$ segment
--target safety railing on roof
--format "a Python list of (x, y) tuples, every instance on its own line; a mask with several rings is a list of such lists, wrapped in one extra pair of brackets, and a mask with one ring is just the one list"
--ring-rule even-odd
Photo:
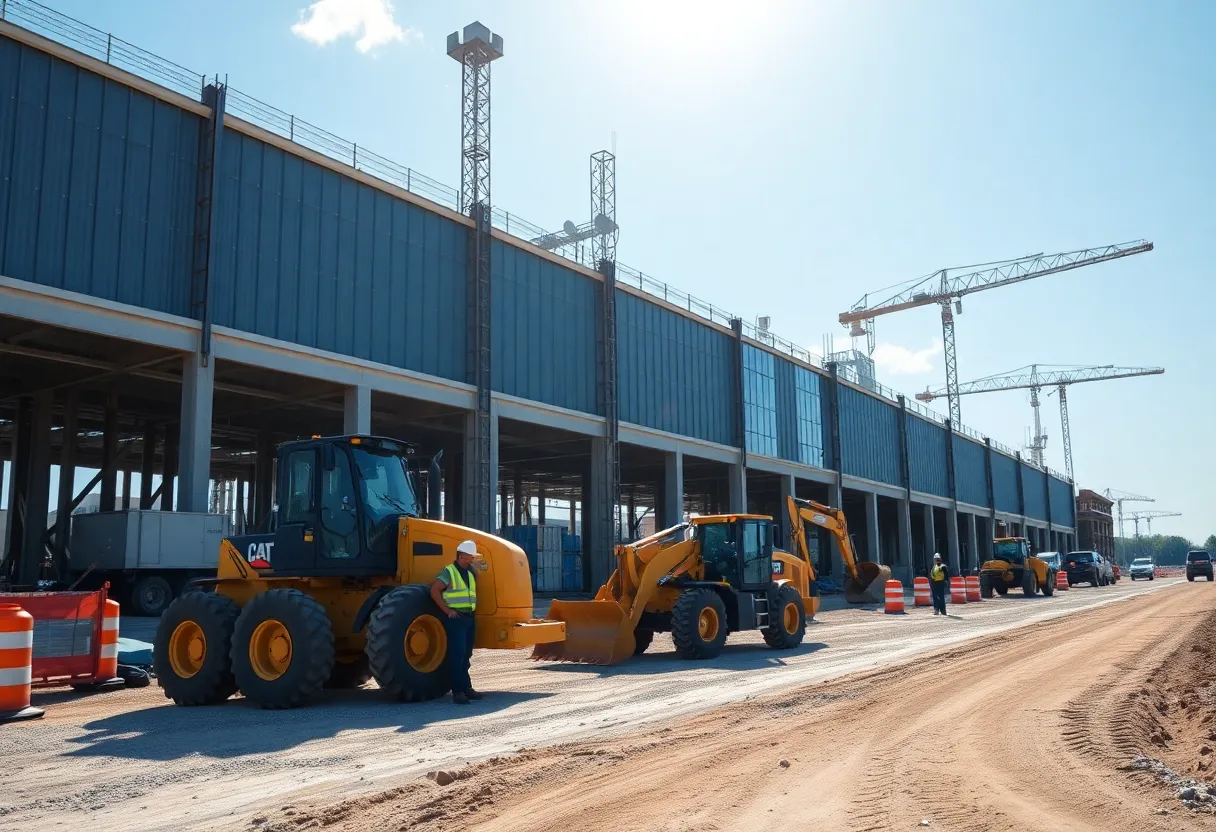
[[(459, 191), (229, 86), (225, 111), (276, 135), (450, 209), (460, 211)], [(195, 72), (31, 0), (0, 0), (0, 18), (198, 101), (209, 80), (206, 75)], [(737, 316), (618, 261), (617, 281), (711, 322), (726, 326)], [(823, 367), (821, 356), (744, 320), (743, 334), (799, 361), (815, 367)], [(548, 234), (543, 228), (496, 207), (491, 210), (491, 225), (521, 239), (534, 240)], [(872, 379), (862, 380), (853, 368), (841, 364), (841, 376), (895, 403), (901, 394)], [(552, 248), (553, 254), (594, 269), (589, 246), (582, 244)], [(909, 396), (905, 398), (908, 409), (942, 426), (948, 419)], [(982, 442), (986, 437), (963, 424), (955, 429)], [(992, 441), (994, 447), (1012, 456), (1015, 452), (1003, 443)], [(1062, 480), (1064, 476), (1046, 469)]]

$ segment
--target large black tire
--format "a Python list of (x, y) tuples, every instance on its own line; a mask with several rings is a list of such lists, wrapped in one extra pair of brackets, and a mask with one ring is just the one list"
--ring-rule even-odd
[(984, 599), (991, 599), (994, 593), (992, 576), (988, 574), (980, 574), (980, 587), (981, 597)]
[(135, 615), (156, 617), (162, 615), (173, 601), (175, 593), (167, 580), (159, 576), (151, 575), (141, 578), (133, 584), (130, 596), (130, 603), (132, 611)]
[(1187, 579), (1189, 582), (1193, 582), (1195, 580), (1195, 576), (1191, 575), (1187, 575)]
[[(443, 622), (444, 615), (431, 598), (427, 586), (409, 585), (396, 588), (384, 597), (373, 612), (369, 622), (366, 648), (372, 673), (380, 687), (399, 700), (409, 702), (430, 700), (445, 695), (452, 686), (446, 661), (447, 643)], [(407, 633), (411, 637), (407, 646)]]
[(762, 633), (767, 646), (776, 649), (791, 649), (800, 645), (804, 637), (806, 626), (805, 610), (801, 596), (790, 584), (783, 584), (770, 591), (768, 596), (770, 626), (762, 629)]
[(1035, 575), (1032, 569), (1024, 568), (1022, 579), (1022, 590), (1025, 597), (1033, 597), (1036, 592), (1036, 587), (1037, 583)]
[(685, 659), (705, 659), (717, 657), (723, 648), (728, 634), (728, 625), (725, 605), (716, 591), (703, 587), (683, 590), (678, 597), (672, 612), (672, 637), (678, 654)]
[(330, 677), (335, 660), (335, 643), (331, 623), (324, 607), (312, 597), (296, 589), (273, 589), (256, 596), (243, 609), (234, 628), (231, 651), (233, 673), (241, 691), (247, 699), (265, 709), (285, 709), (300, 706), (316, 694)]
[(1049, 569), (1047, 573), (1047, 580), (1041, 587), (1043, 595), (1049, 597), (1053, 596), (1056, 586), (1056, 573)]
[(362, 653), (348, 661), (336, 659), (329, 677), (324, 686), (328, 689), (352, 689), (361, 687), (371, 680), (372, 676), (367, 655)]
[(172, 602), (159, 621), (154, 641), (153, 667), (165, 696), (181, 706), (211, 705), (222, 702), (237, 691), (237, 683), (233, 675), (230, 654), (234, 628), (240, 610), (232, 599), (217, 594), (189, 593)]
[(994, 588), (997, 593), (1002, 597), (1007, 596), (1009, 589), (1002, 581), (1000, 584), (996, 584)]
[(654, 635), (654, 630), (642, 628), (639, 627), (634, 630), (635, 646), (633, 654), (635, 656), (643, 654), (648, 648), (652, 642)]

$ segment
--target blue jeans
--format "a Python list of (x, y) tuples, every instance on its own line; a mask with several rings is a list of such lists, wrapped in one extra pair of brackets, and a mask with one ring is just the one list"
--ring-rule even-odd
[(473, 647), (475, 624), (475, 617), (461, 614), (454, 617), (444, 617), (444, 625), (447, 637), (447, 664), (453, 693), (463, 693), (472, 690), (472, 685), (469, 670)]

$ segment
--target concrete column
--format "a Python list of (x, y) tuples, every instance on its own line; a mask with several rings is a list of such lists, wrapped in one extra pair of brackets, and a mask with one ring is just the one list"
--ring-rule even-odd
[(537, 519), (538, 525), (546, 525), (546, 511), (547, 489), (542, 483), (538, 487), (538, 506)]
[(509, 506), (509, 496), (506, 490), (506, 486), (504, 482), (503, 489), (498, 497), (499, 519), (498, 523), (500, 531), (510, 525)]
[(211, 361), (205, 366), (201, 366), (197, 355), (191, 354), (183, 359), (183, 381), (181, 403), (181, 426), (178, 471), (179, 483), (178, 510), (188, 512), (203, 512), (208, 510), (208, 497), (210, 474), (212, 412), (215, 362)]
[(952, 506), (947, 509), (947, 547), (946, 560), (953, 575), (961, 575), (962, 569), (958, 530), (958, 516), (957, 509)]
[(141, 460), (140, 508), (146, 510), (151, 508), (151, 499), (153, 491), (153, 484), (156, 437), (157, 433), (155, 424), (146, 423), (144, 429)]
[(747, 479), (746, 468), (740, 464), (730, 464), (728, 468), (728, 512), (738, 514), (747, 512)]
[(167, 511), (174, 510), (175, 501), (176, 479), (178, 475), (179, 440), (180, 433), (178, 425), (167, 425), (166, 430), (163, 459), (164, 457), (160, 503), (161, 509)]
[(484, 518), (476, 517), (478, 496), (474, 491), (477, 487), (478, 473), (475, 469), (475, 455), (472, 451), (474, 443), (476, 412), (471, 410), (466, 414), (465, 433), (466, 437), (462, 480), (464, 485), (463, 504), (464, 524), (475, 529), (487, 524), (492, 527), (484, 530), (492, 532), (494, 523), (494, 500), (499, 491), (499, 422), (497, 405), (492, 401), (489, 414), (490, 432), (490, 456), (488, 468), (488, 492), (485, 498), (488, 502), (488, 516)]
[(239, 477), (236, 482), (236, 520), (235, 529), (237, 534), (244, 534), (247, 523), (246, 496), (246, 481), (244, 477)]
[(867, 539), (867, 559), (876, 563), (883, 563), (881, 548), (881, 537), (879, 525), (877, 494), (868, 491), (865, 495), (865, 508)]
[(133, 488), (132, 480), (133, 474), (132, 468), (128, 465), (123, 468), (123, 481), (121, 493), (121, 507), (123, 511), (128, 511), (131, 507), (131, 500)]
[[(273, 491), (275, 458), (273, 442), (268, 434), (263, 434), (258, 437), (255, 457), (254, 488), (253, 508), (251, 521), (258, 529), (269, 514), (274, 501)], [(166, 461), (170, 458), (166, 445)]]
[(107, 397), (104, 416), (102, 464), (105, 469), (101, 482), (99, 511), (108, 512), (116, 509), (118, 468), (110, 464), (117, 452), (119, 436), (117, 395), (111, 392)]
[[(44, 555), (43, 542), (49, 505), (50, 453), (52, 395), (51, 391), (42, 391), (19, 404), (15, 437), (9, 506), (10, 516), (7, 549), (15, 568), (13, 583), (30, 584), (38, 579)], [(24, 507), (24, 519), (19, 509)]]
[(607, 438), (593, 437), (591, 443), (590, 468), (584, 478), (584, 550), (589, 560), (590, 586), (597, 587), (605, 583), (615, 566), (614, 559), (616, 507), (613, 503), (609, 478), (606, 474), (608, 470), (609, 444)]
[(578, 502), (571, 497), (569, 499), (569, 533), (572, 535), (579, 533), (575, 530), (577, 529)]
[(70, 507), (75, 495), (75, 461), (77, 446), (78, 422), (78, 398), (75, 391), (69, 390), (65, 396), (64, 405), (65, 412), (62, 436), (61, 454), (59, 460), (59, 481), (56, 505), (57, 509), (54, 554), (59, 565), (66, 565), (66, 557), (70, 540)]
[(977, 517), (969, 512), (966, 516), (967, 520), (967, 538), (969, 551), (968, 566), (970, 568), (978, 569), (979, 565), (986, 559), (979, 548), (979, 542), (977, 526)]
[(791, 552), (792, 542), (788, 504), (788, 498), (796, 495), (796, 478), (792, 475), (781, 475), (779, 479), (780, 497), (780, 503), (777, 510), (781, 535), (781, 546)]
[[(831, 575), (841, 581), (845, 573), (841, 551), (834, 535), (830, 535)], [(842, 489), (838, 484), (834, 484), (829, 487), (829, 502), (831, 507), (843, 509), (843, 494)]]
[(356, 434), (367, 435), (371, 434), (371, 388), (363, 385), (346, 387), (344, 398), (344, 410), (343, 433), (348, 434)]
[(915, 561), (911, 520), (911, 503), (907, 498), (902, 498), (897, 501), (897, 532), (901, 557), (900, 562), (901, 580), (910, 583)]
[(924, 529), (924, 564), (923, 565), (926, 569), (932, 561), (933, 556), (937, 551), (935, 520), (934, 511), (931, 505), (923, 505)]
[(660, 528), (668, 528), (683, 521), (684, 497), (683, 457), (681, 451), (664, 452), (664, 463), (665, 471), (662, 492), (662, 498), (660, 502), (661, 512), (659, 522)]
[(443, 489), (444, 487), (443, 517), (446, 522), (461, 523), (463, 516), (461, 505), (463, 490), (459, 474), (462, 469), (463, 461), (455, 454), (449, 454), (445, 453), (444, 460)]

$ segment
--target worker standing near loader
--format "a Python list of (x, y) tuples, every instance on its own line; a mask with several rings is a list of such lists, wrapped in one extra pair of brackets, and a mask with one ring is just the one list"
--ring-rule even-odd
[(474, 540), (466, 540), (457, 545), (455, 560), (439, 573), (430, 588), (431, 597), (445, 615), (444, 628), (447, 638), (447, 658), (454, 704), (467, 705), (472, 700), (482, 699), (483, 695), (473, 689), (470, 677), (470, 666), (475, 630), (476, 580), (472, 566), (477, 550)]
[(935, 552), (933, 565), (929, 576), (935, 615), (947, 615), (946, 601), (950, 575), (947, 567), (943, 564), (941, 555)]

